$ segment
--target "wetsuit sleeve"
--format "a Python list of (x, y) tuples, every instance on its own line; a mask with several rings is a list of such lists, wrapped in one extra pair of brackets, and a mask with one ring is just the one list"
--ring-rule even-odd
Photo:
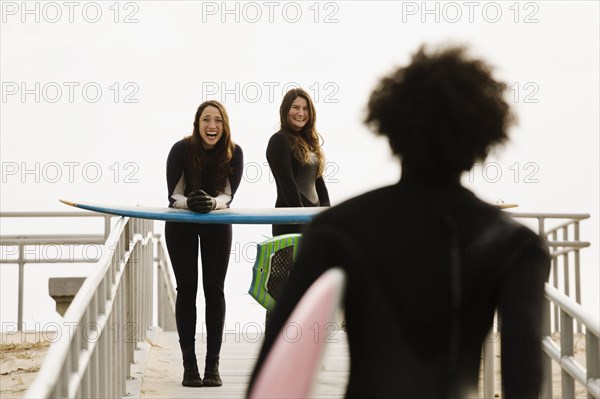
[(543, 307), (546, 283), (550, 268), (550, 258), (545, 243), (531, 232), (530, 237), (523, 237), (519, 239), (522, 249), (515, 261), (502, 279), (499, 294), (498, 312), (501, 325), (501, 361), (503, 389), (506, 398), (538, 398), (542, 375), (541, 327), (545, 312)]
[(331, 205), (327, 188), (324, 181), (324, 179), (322, 176), (318, 178), (317, 179), (315, 183), (317, 193), (319, 198), (319, 202), (320, 206), (331, 206)]
[(270, 139), (267, 148), (266, 154), (270, 169), (279, 185), (285, 205), (289, 207), (303, 207), (300, 191), (295, 179), (292, 167), (292, 154), (289, 140), (285, 135), (276, 133)]
[(244, 162), (243, 153), (242, 148), (237, 144), (231, 162), (233, 173), (231, 177), (230, 176), (231, 192), (232, 199), (233, 199), (242, 179)]
[(176, 208), (189, 209), (187, 205), (187, 198), (184, 193), (185, 189), (185, 177), (183, 172), (170, 198), (174, 201), (171, 205)]
[(232, 200), (232, 196), (230, 180), (229, 179), (226, 181), (226, 185), (223, 192), (219, 193), (214, 199), (216, 200), (216, 205), (215, 209), (224, 209), (228, 208)]
[(229, 207), (233, 199), (233, 196), (240, 184), (243, 170), (243, 153), (241, 147), (236, 145), (235, 153), (231, 161), (231, 165), (233, 172), (232, 176), (227, 181), (223, 192), (219, 193), (215, 199), (217, 204), (215, 209), (225, 209)]
[(185, 145), (181, 140), (173, 145), (168, 155), (166, 165), (166, 173), (169, 207), (187, 208), (186, 202), (186, 198), (184, 194), (185, 186), (184, 172), (185, 150)]

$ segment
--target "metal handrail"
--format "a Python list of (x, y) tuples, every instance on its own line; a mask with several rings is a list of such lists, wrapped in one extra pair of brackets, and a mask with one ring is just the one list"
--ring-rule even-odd
[[(548, 301), (558, 306), (561, 312), (561, 323), (560, 348), (555, 344), (550, 335), (550, 326), (546, 321), (544, 336), (542, 340), (542, 347), (547, 356), (545, 368), (546, 373), (543, 388), (542, 397), (552, 397), (552, 385), (550, 360), (557, 362), (563, 371), (561, 377), (562, 397), (575, 397), (575, 381), (585, 387), (588, 393), (588, 397), (600, 398), (600, 320), (594, 315), (586, 311), (576, 302), (547, 283), (545, 289), (545, 295)], [(586, 341), (586, 370), (574, 357), (573, 321), (576, 320), (585, 327)], [(551, 313), (550, 306), (546, 306), (548, 320)]]
[(17, 294), (18, 298), (17, 305), (17, 330), (23, 330), (23, 313), (25, 277), (25, 264), (32, 263), (38, 264), (77, 263), (86, 263), (97, 261), (97, 259), (83, 259), (77, 258), (65, 260), (63, 259), (28, 259), (25, 255), (25, 246), (34, 245), (102, 245), (107, 239), (111, 230), (111, 219), (115, 216), (86, 212), (0, 212), (0, 218), (62, 218), (67, 217), (100, 218), (104, 218), (104, 234), (92, 235), (7, 235), (0, 236), (0, 246), (12, 246), (16, 247), (17, 259), (8, 259), (0, 258), (0, 264), (18, 264), (18, 269)]
[[(550, 278), (553, 286), (558, 289), (561, 281), (559, 270), (560, 266), (563, 266), (562, 284), (564, 293), (570, 296), (570, 281), (574, 280), (575, 287), (575, 293), (574, 298), (577, 303), (581, 303), (580, 268), (580, 249), (589, 247), (590, 243), (585, 241), (581, 241), (579, 235), (580, 230), (579, 225), (581, 221), (589, 218), (590, 214), (554, 213), (529, 213), (507, 212), (517, 219), (536, 219), (538, 223), (538, 234), (544, 238), (550, 250), (552, 261), (552, 268)], [(567, 220), (551, 228), (546, 228), (546, 219), (567, 219)], [(554, 330), (558, 331), (559, 315), (558, 307), (554, 306), (553, 318), (554, 322)], [(575, 276), (572, 279), (571, 265), (570, 258), (572, 258), (572, 268)], [(562, 232), (562, 240), (558, 240), (558, 233)], [(578, 331), (581, 332), (581, 324), (578, 322)], [(572, 234), (570, 234), (569, 227), (572, 227)]]
[(105, 241), (109, 235), (111, 230), (110, 226), (111, 218), (115, 216), (111, 215), (86, 212), (0, 212), (0, 218), (7, 218), (11, 217), (24, 218), (44, 218), (61, 217), (100, 217), (104, 218), (104, 235)]
[(545, 294), (547, 298), (561, 308), (561, 310), (571, 317), (578, 320), (584, 324), (586, 328), (586, 332), (590, 332), (596, 336), (600, 336), (600, 319), (582, 308), (582, 306), (578, 304), (570, 298), (549, 284), (545, 284)]
[(98, 234), (72, 235), (63, 235), (57, 234), (55, 235), (5, 235), (1, 236), (2, 240), (2, 245), (6, 246), (9, 245), (13, 245), (22, 243), (27, 244), (69, 244), (85, 242), (99, 243), (103, 244), (106, 240), (105, 236)]
[(590, 214), (568, 213), (543, 213), (521, 212), (515, 212), (505, 211), (514, 217), (519, 218), (529, 218), (560, 219), (572, 219), (578, 221), (590, 218)]
[[(563, 397), (574, 397), (574, 379), (586, 387), (589, 397), (600, 398), (600, 354), (598, 340), (598, 321), (585, 312), (581, 306), (580, 267), (580, 249), (591, 246), (589, 242), (581, 241), (579, 235), (579, 222), (589, 218), (590, 214), (550, 213), (529, 213), (507, 212), (515, 219), (537, 219), (537, 233), (544, 238), (549, 248), (552, 261), (550, 282), (546, 284), (547, 312), (543, 334), (542, 345), (546, 355), (544, 359), (544, 377), (541, 397), (552, 397), (552, 375), (551, 362), (553, 358), (563, 370), (561, 380), (563, 393)], [(494, 349), (491, 331), (483, 346), (483, 385), (484, 397), (494, 397), (495, 374), (494, 369)], [(573, 359), (573, 321), (577, 321), (577, 331), (582, 333), (582, 326), (586, 327), (586, 361), (587, 371)], [(569, 259), (572, 254), (575, 285), (575, 298), (569, 297), (570, 291), (571, 271)], [(546, 219), (569, 219), (557, 226), (546, 230)], [(552, 331), (561, 333), (561, 348), (557, 347), (551, 339)], [(559, 267), (563, 265), (563, 293), (559, 288)], [(558, 232), (562, 232), (562, 240), (558, 239)], [(568, 232), (572, 225), (573, 233)]]
[[(106, 250), (93, 273), (86, 279), (64, 316), (63, 324), (68, 331), (61, 333), (59, 339), (51, 345), (40, 372), (32, 385), (27, 391), (25, 398), (74, 397), (121, 397), (126, 395), (126, 381), (130, 374), (130, 368), (137, 345), (144, 338), (151, 323), (152, 301), (146, 298), (152, 295), (153, 234), (151, 221), (119, 218), (105, 245)], [(121, 335), (124, 328), (126, 336)]]

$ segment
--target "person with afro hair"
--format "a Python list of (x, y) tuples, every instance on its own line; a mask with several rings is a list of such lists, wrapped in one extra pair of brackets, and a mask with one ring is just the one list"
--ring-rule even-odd
[(289, 280), (275, 307), (250, 381), (249, 392), (270, 350), (297, 304), (309, 287), (329, 268), (340, 267), (347, 274), (343, 304), (350, 359), (350, 369), (346, 397), (463, 398), (477, 396), (482, 345), (490, 332), (497, 312), (499, 321), (503, 398), (539, 398), (542, 370), (541, 332), (545, 283), (549, 274), (550, 260), (546, 242), (529, 228), (518, 223), (497, 206), (485, 202), (461, 185), (461, 174), (471, 169), (475, 162), (484, 160), (492, 149), (508, 141), (508, 129), (515, 119), (508, 104), (502, 97), (506, 85), (493, 77), (492, 67), (482, 59), (470, 57), (465, 46), (447, 46), (431, 50), (422, 45), (413, 55), (409, 64), (397, 68), (379, 81), (368, 101), (365, 123), (377, 134), (387, 137), (392, 151), (400, 159), (401, 178), (396, 184), (376, 189), (347, 200), (316, 215), (306, 227)]

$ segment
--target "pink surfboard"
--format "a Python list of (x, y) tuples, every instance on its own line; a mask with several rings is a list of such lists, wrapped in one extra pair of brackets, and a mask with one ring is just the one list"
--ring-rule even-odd
[(334, 268), (326, 271), (309, 288), (295, 307), (267, 356), (256, 378), (252, 389), (249, 395), (249, 399), (275, 398), (279, 399), (292, 398), (305, 398), (310, 397), (325, 348), (325, 337), (315, 337), (314, 331), (316, 322), (318, 329), (335, 320), (337, 311), (341, 305), (345, 281), (345, 273), (339, 268)]

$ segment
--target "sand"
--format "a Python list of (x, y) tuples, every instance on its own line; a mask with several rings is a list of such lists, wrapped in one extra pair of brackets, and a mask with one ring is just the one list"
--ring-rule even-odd
[(41, 366), (49, 348), (51, 342), (54, 337), (53, 333), (18, 333), (4, 334), (0, 334), (0, 398), (19, 398), (23, 397), (27, 389), (33, 382)]

